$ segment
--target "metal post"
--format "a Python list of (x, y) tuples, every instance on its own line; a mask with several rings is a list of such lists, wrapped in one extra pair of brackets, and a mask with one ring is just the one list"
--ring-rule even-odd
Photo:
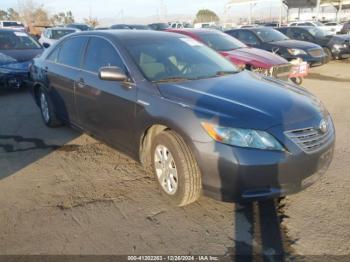
[(283, 0), (280, 0), (280, 5), (279, 20), (279, 27), (282, 27), (282, 19), (283, 5)]
[(321, 0), (317, 0), (316, 13), (316, 21), (319, 21), (319, 16), (320, 8)]
[(253, 3), (249, 3), (250, 7), (249, 18), (249, 25), (253, 24), (252, 23), (252, 15)]
[(339, 22), (340, 21), (340, 17), (342, 10), (343, 5), (343, 1), (341, 1), (343, 0), (339, 1), (339, 5), (336, 17), (336, 21)]

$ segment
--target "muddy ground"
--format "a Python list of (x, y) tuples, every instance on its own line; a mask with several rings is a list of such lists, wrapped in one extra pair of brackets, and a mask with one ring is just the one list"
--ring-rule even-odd
[(96, 140), (66, 127), (50, 129), (43, 125), (38, 111), (28, 92), (8, 92), (0, 94), (0, 254), (194, 254), (239, 255), (243, 254), (328, 255), (339, 255), (350, 254), (350, 103), (350, 63), (337, 61), (323, 67), (313, 68), (304, 86), (321, 98), (333, 116), (337, 132), (337, 142), (334, 160), (326, 176), (310, 188), (296, 195), (290, 196), (278, 203), (274, 201), (255, 203), (244, 207), (228, 203), (223, 203), (204, 197), (198, 202), (183, 208), (172, 208), (160, 195), (153, 177), (145, 172), (139, 164)]

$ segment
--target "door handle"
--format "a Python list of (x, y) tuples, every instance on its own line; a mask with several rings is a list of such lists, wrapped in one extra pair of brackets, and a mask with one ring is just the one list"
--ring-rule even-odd
[(84, 79), (80, 78), (78, 82), (77, 81), (77, 86), (80, 88), (84, 88), (85, 87), (85, 83)]

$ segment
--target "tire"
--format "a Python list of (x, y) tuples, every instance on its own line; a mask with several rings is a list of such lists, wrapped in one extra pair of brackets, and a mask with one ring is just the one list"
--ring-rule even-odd
[(324, 51), (328, 58), (328, 61), (330, 61), (334, 59), (333, 56), (333, 55), (330, 49), (328, 48), (323, 48)]
[(301, 85), (303, 82), (303, 78), (299, 77), (296, 78), (294, 77), (289, 79), (291, 80), (291, 81), (297, 85)]
[(51, 127), (57, 127), (62, 125), (62, 122), (56, 117), (54, 106), (49, 95), (48, 94), (45, 88), (41, 87), (39, 92), (38, 93), (38, 102), (40, 109), (42, 118), (46, 126)]
[[(165, 197), (166, 196), (173, 205), (178, 206), (184, 206), (196, 201), (200, 197), (202, 184), (201, 183), (201, 175), (196, 161), (190, 149), (179, 135), (172, 131), (165, 131), (156, 136), (152, 144), (152, 148), (151, 150), (153, 170), (160, 189)], [(168, 180), (175, 185), (171, 188), (168, 187)], [(167, 165), (169, 167), (169, 171), (165, 171), (166, 167)]]

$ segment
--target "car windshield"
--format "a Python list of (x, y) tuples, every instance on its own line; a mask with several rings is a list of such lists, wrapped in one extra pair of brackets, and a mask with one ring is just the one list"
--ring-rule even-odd
[(322, 30), (316, 27), (309, 27), (311, 28), (306, 28), (308, 32), (312, 35), (317, 38), (321, 38), (326, 36), (327, 34)]
[(314, 24), (316, 24), (318, 26), (324, 26), (324, 24), (318, 21), (315, 21)]
[(3, 22), (3, 26), (6, 27), (23, 27), (25, 26), (21, 23), (9, 21), (5, 22)]
[(149, 26), (145, 25), (131, 25), (129, 26), (133, 29), (142, 30), (151, 30), (151, 28)]
[(11, 31), (6, 32), (2, 31), (1, 33), (0, 31), (0, 50), (4, 50), (23, 49), (39, 49), (41, 48), (40, 44), (27, 34), (23, 32)]
[(191, 80), (216, 77), (239, 72), (237, 68), (227, 60), (213, 50), (191, 38), (186, 37), (180, 38), (172, 38), (152, 39), (143, 39), (139, 41), (133, 39), (123, 40), (128, 51), (146, 78), (153, 82), (170, 82)]
[(120, 25), (116, 24), (118, 25), (113, 25), (109, 28), (114, 29), (132, 29), (130, 26), (121, 24)]
[(87, 25), (83, 24), (68, 24), (67, 27), (77, 28), (78, 29), (82, 31), (90, 31), (91, 29), (92, 28)]
[(150, 26), (154, 29), (161, 30), (165, 30), (169, 28), (169, 24), (165, 23), (159, 23), (157, 24), (151, 24)]
[(58, 29), (60, 30), (52, 30), (52, 37), (50, 38), (55, 39), (57, 39), (55, 40), (59, 39), (64, 36), (75, 32), (74, 30)]
[(217, 51), (228, 51), (237, 49), (247, 47), (245, 44), (234, 38), (226, 34), (220, 33), (200, 33), (199, 35), (203, 42), (213, 49)]
[(286, 40), (290, 39), (287, 36), (276, 30), (269, 28), (257, 28), (259, 29), (255, 29), (254, 31), (259, 37), (263, 42), (273, 42)]

